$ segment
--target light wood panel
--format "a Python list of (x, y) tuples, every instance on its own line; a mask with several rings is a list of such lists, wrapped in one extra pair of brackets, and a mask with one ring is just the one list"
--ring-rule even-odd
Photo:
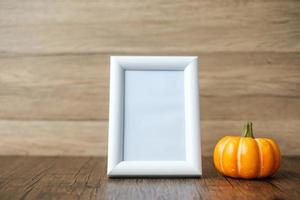
[(247, 120), (254, 121), (257, 132), (278, 139), (285, 155), (300, 155), (299, 127), (300, 117), (300, 1), (290, 0), (283, 1), (277, 0), (257, 1), (237, 0), (189, 0), (151, 0), (141, 1), (97, 0), (91, 1), (47, 0), (43, 1), (35, 0), (0, 0), (0, 154), (45, 155), (105, 155), (108, 112), (109, 56), (113, 54), (130, 55), (196, 55), (200, 57), (201, 125), (204, 155), (211, 155), (212, 149), (216, 141), (225, 134), (238, 134), (241, 126)]
[(107, 119), (108, 107), (108, 78), (109, 74), (108, 69), (108, 56), (84, 55), (76, 56), (53, 56), (31, 57), (2, 57), (0, 60), (0, 82), (0, 116), (5, 119), (40, 120), (84, 120)]
[(108, 125), (107, 122), (73, 121), (10, 121), (0, 121), (0, 128), (1, 126), (0, 135), (1, 138), (0, 143), (0, 155), (102, 155), (102, 156), (106, 155), (107, 145), (107, 129)]
[[(0, 155), (81, 155), (106, 156), (107, 146), (107, 138), (108, 122), (88, 121), (0, 121), (0, 134), (1, 138), (0, 143)], [(284, 155), (300, 155), (300, 138), (298, 135), (300, 124), (300, 120), (253, 120), (254, 126), (254, 134), (258, 137), (269, 137), (278, 141)], [(211, 156), (215, 145), (219, 139), (226, 135), (240, 135), (242, 127), (246, 121), (243, 120), (201, 120), (202, 151), (203, 155), (207, 155)]]
[(287, 52), (299, 52), (300, 48), (299, 37), (300, 17), (300, 2), (292, 0), (285, 1), (277, 0), (260, 1), (212, 0), (201, 1), (195, 0), (150, 0), (142, 1), (136, 0), (126, 1), (112, 0), (102, 1), (98, 0), (92, 1), (47, 0), (43, 1), (35, 0), (24, 1), (18, 0), (0, 0), (0, 35), (1, 41), (0, 52), (9, 54), (13, 53), (42, 54), (101, 52), (106, 53), (135, 53), (139, 52), (150, 53), (154, 52), (161, 53), (185, 53), (227, 51), (243, 52), (256, 51)]
[[(70, 55), (36, 56), (31, 57), (15, 56), (1, 57), (0, 62), (0, 119), (28, 120), (108, 120), (108, 96), (109, 74), (109, 55), (89, 54), (87, 55)], [(300, 54), (295, 53), (204, 53), (198, 55), (200, 60), (201, 115), (201, 119), (232, 119), (236, 120), (259, 119), (300, 119), (300, 69)]]

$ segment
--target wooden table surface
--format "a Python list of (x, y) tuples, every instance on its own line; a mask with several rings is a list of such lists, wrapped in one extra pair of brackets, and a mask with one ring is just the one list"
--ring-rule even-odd
[(281, 168), (275, 177), (261, 180), (241, 180), (223, 177), (217, 173), (213, 166), (211, 157), (203, 157), (203, 178), (126, 178), (120, 179), (116, 178), (112, 179), (106, 176), (106, 158), (102, 157), (56, 157), (2, 156), (0, 159), (0, 199), (72, 199), (169, 199), (260, 199), (300, 199), (300, 157), (284, 157)]

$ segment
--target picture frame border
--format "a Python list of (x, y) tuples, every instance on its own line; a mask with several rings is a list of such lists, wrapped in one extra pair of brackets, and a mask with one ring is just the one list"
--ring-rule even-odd
[[(198, 177), (202, 175), (201, 143), (200, 130), (200, 112), (198, 72), (198, 56), (110, 56), (110, 89), (109, 112), (109, 124), (108, 147), (107, 176), (112, 177), (134, 177), (139, 176), (143, 177), (166, 176)], [(125, 74), (126, 70), (177, 71), (184, 71), (184, 85), (185, 129), (185, 145), (186, 161), (124, 161), (123, 157), (124, 144), (123, 146), (124, 136), (124, 112)]]

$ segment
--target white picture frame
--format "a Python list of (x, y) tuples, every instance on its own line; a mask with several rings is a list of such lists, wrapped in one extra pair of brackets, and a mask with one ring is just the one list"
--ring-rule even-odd
[[(164, 177), (172, 176), (185, 177), (198, 177), (202, 175), (201, 152), (200, 121), (198, 69), (198, 57), (194, 56), (110, 56), (110, 90), (109, 113), (108, 159), (107, 170), (108, 177), (153, 177), (157, 176)], [(136, 114), (140, 110), (135, 110), (134, 103), (130, 108), (130, 101), (125, 103), (125, 97), (128, 99), (136, 99), (136, 96), (132, 98), (125, 96), (133, 87), (131, 94), (139, 95), (142, 86), (135, 90), (136, 85), (140, 85), (139, 81), (134, 82), (134, 77), (139, 78), (142, 83), (145, 79), (141, 79), (141, 75), (147, 79), (147, 73), (152, 72), (151, 78), (163, 77), (158, 80), (165, 80), (165, 77), (170, 77), (170, 84), (173, 85), (171, 81), (176, 80), (176, 77), (182, 77), (182, 90), (180, 85), (175, 88), (182, 92), (183, 106), (184, 112), (179, 109), (177, 121), (180, 119), (180, 113), (183, 113), (184, 135), (184, 150), (183, 154), (179, 152), (175, 155), (184, 155), (184, 158), (176, 159), (173, 160), (163, 156), (159, 159), (152, 158), (143, 160), (143, 154), (134, 155), (134, 151), (125, 149), (131, 147), (134, 149), (134, 144), (140, 144), (135, 139), (137, 135), (130, 136), (130, 133), (139, 129), (133, 126), (139, 126), (140, 123), (130, 123), (131, 130), (128, 134), (131, 138), (131, 146), (124, 147), (125, 134), (124, 127), (128, 127), (126, 120), (127, 112)], [(162, 143), (158, 148), (165, 148), (159, 137), (157, 139), (158, 143)], [(165, 123), (162, 121), (170, 118), (160, 119), (162, 126), (169, 123), (169, 121)], [(154, 119), (160, 118), (160, 114), (157, 114)], [(169, 92), (176, 95), (181, 92)], [(181, 143), (182, 140), (178, 139), (176, 143)], [(160, 85), (159, 81), (156, 81), (156, 86)], [(128, 104), (130, 109), (124, 110)], [(174, 141), (173, 135), (172, 139), (163, 141)], [(145, 145), (145, 149), (149, 149), (149, 145)], [(137, 152), (144, 152), (140, 148)], [(136, 134), (145, 134), (141, 131)], [(132, 159), (123, 159), (126, 156)], [(148, 100), (147, 105), (153, 101)], [(142, 99), (139, 103), (144, 104)], [(178, 99), (182, 98), (178, 94)], [(164, 91), (162, 94), (169, 93)], [(135, 156), (139, 159), (134, 160)], [(130, 81), (126, 80), (132, 77)], [(172, 124), (181, 124), (172, 122)], [(152, 83), (148, 84), (152, 87)], [(173, 86), (169, 88), (173, 90)], [(182, 101), (174, 101), (176, 103)], [(178, 151), (176, 147), (175, 151)], [(168, 156), (169, 154), (163, 155)]]

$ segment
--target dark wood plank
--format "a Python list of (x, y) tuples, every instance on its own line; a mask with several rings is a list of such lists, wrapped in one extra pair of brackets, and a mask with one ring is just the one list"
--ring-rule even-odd
[(51, 54), (64, 53), (84, 53), (88, 52), (117, 53), (124, 52), (131, 53), (142, 52), (147, 53), (151, 52), (170, 53), (178, 52), (185, 53), (226, 51), (245, 52), (261, 51), (284, 52), (299, 52), (300, 48), (299, 37), (300, 17), (300, 1), (292, 0), (244, 1), (228, 0), (221, 1), (215, 0), (188, 0), (151, 0), (141, 1), (137, 0), (125, 1), (114, 0), (106, 1), (97, 0), (89, 1), (47, 0), (42, 1), (36, 0), (25, 1), (19, 0), (0, 0), (0, 52), (7, 53)]
[[(0, 166), (0, 198), (5, 199), (107, 199), (197, 199), (292, 199), (297, 199), (300, 194), (300, 157), (283, 157), (282, 164), (280, 171), (274, 177), (260, 180), (243, 180), (227, 178), (217, 173), (213, 166), (211, 157), (203, 157), (203, 177), (199, 179), (193, 178), (149, 178), (111, 179), (107, 178), (105, 173), (106, 167), (106, 159), (102, 157), (21, 157), (12, 156), (8, 157), (0, 157), (0, 163), (6, 163), (6, 166)], [(15, 167), (16, 163), (19, 163), (19, 167)], [(14, 164), (14, 168), (9, 166)]]
[[(17, 167), (12, 168), (9, 174), (1, 174), (1, 180), (0, 185), (1, 191), (1, 199), (24, 199), (28, 196), (26, 195), (31, 192), (33, 188), (33, 186), (39, 182), (45, 174), (48, 169), (53, 165), (53, 161), (55, 161), (55, 157), (49, 158), (51, 157), (40, 159), (29, 159), (17, 157), (18, 158), (10, 159), (4, 158), (5, 162), (10, 162), (10, 161), (14, 162), (14, 159), (22, 160)], [(18, 194), (15, 193), (18, 192)]]

